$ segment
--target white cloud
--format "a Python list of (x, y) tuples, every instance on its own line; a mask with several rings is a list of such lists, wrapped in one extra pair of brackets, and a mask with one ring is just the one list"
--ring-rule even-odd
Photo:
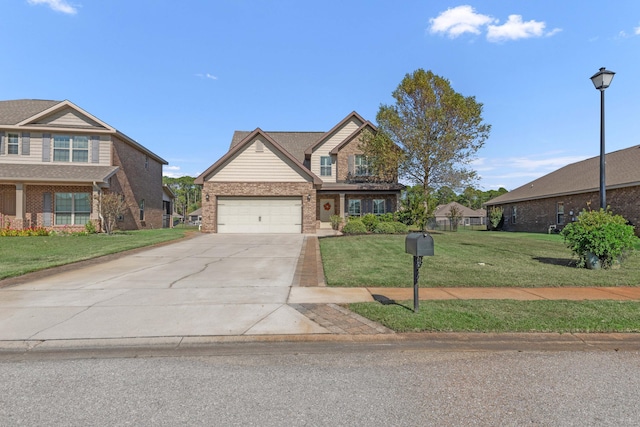
[(640, 26), (636, 27), (634, 29), (634, 34), (636, 35), (640, 35)]
[(487, 32), (487, 39), (492, 42), (496, 41), (515, 40), (524, 38), (537, 37), (544, 35), (545, 23), (532, 20), (531, 21), (523, 22), (521, 15), (510, 15), (507, 22), (502, 25), (489, 25)]
[(443, 33), (447, 35), (451, 38), (457, 37), (465, 33), (480, 34), (480, 29), (484, 26), (495, 21), (495, 19), (489, 16), (480, 14), (475, 12), (474, 8), (468, 5), (464, 5), (448, 9), (435, 18), (431, 18), (429, 21), (431, 24), (430, 33)]
[(35, 5), (42, 4), (48, 5), (51, 9), (55, 11), (73, 15), (77, 13), (77, 9), (69, 4), (66, 0), (27, 0), (29, 4)]
[(552, 171), (570, 164), (584, 160), (588, 157), (582, 156), (566, 156), (562, 157), (558, 156), (556, 157), (551, 157), (538, 160), (525, 157), (510, 158), (507, 161), (509, 165), (520, 170)]
[(563, 30), (558, 28), (545, 32), (546, 22), (532, 20), (524, 22), (521, 15), (509, 15), (507, 22), (498, 26), (499, 20), (488, 15), (484, 15), (475, 11), (474, 7), (467, 5), (464, 5), (448, 9), (435, 18), (430, 19), (430, 32), (444, 34), (451, 38), (455, 38), (465, 33), (480, 34), (486, 30), (488, 42), (498, 42), (536, 37), (552, 36)]
[(203, 73), (205, 74), (200, 73), (195, 75), (202, 78), (212, 79), (213, 80), (218, 80), (218, 77), (213, 75), (209, 73)]

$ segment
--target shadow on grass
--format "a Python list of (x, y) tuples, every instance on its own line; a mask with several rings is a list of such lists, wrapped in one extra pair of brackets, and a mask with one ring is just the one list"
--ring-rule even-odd
[(538, 257), (534, 257), (533, 259), (537, 261), (545, 264), (556, 265), (566, 267), (571, 267), (571, 268), (575, 267), (575, 265), (576, 261), (572, 259), (568, 258), (558, 258)]
[(373, 299), (383, 305), (396, 305), (406, 309), (412, 312), (413, 312), (413, 308), (398, 303), (394, 300), (378, 294), (372, 294)]

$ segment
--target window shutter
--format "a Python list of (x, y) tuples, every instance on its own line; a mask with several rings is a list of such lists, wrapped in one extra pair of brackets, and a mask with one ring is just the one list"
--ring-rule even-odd
[(355, 156), (353, 155), (349, 155), (348, 158), (348, 173), (353, 176), (355, 175)]
[(4, 132), (0, 132), (0, 155), (4, 155), (5, 153), (5, 136), (4, 138), (5, 133)]
[(47, 227), (52, 225), (52, 198), (51, 193), (43, 193), (43, 226)]
[(51, 135), (49, 134), (43, 134), (42, 139), (42, 161), (45, 162), (50, 162), (50, 155)]
[(91, 136), (91, 163), (99, 163), (99, 146), (100, 142), (99, 140), (99, 136)]
[(373, 199), (364, 199), (363, 202), (363, 214), (373, 213)]
[(22, 155), (30, 155), (30, 133), (28, 132), (23, 132), (22, 135)]
[(391, 198), (387, 198), (385, 204), (385, 213), (394, 212), (393, 207), (393, 201)]

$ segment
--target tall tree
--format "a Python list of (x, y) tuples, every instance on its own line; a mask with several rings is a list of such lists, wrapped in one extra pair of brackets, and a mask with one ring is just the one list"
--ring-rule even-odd
[[(448, 80), (429, 71), (419, 69), (411, 74), (407, 74), (392, 95), (395, 100), (395, 105), (381, 105), (377, 115), (378, 131), (400, 148), (403, 156), (392, 156), (394, 160), (399, 161), (399, 177), (422, 186), (425, 196), (424, 200), (429, 200), (429, 188), (437, 189), (445, 185), (457, 190), (476, 180), (476, 172), (468, 168), (476, 153), (483, 145), (490, 133), (491, 126), (483, 122), (482, 114), (483, 104), (476, 101), (474, 96), (466, 97), (453, 90)], [(368, 151), (365, 146), (365, 153), (374, 158), (382, 154), (374, 150)]]

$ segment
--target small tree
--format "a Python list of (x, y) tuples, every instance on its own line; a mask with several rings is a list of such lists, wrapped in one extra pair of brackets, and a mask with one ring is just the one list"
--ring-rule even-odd
[(634, 233), (634, 227), (627, 224), (626, 220), (620, 215), (614, 215), (608, 210), (601, 209), (596, 211), (583, 210), (578, 217), (578, 220), (565, 226), (561, 233), (567, 245), (578, 258), (578, 267), (583, 267), (587, 265), (587, 261), (591, 254), (598, 258), (601, 267), (606, 269), (611, 267), (622, 257), (632, 250), (637, 239)]
[(498, 225), (499, 225), (503, 217), (504, 209), (501, 207), (497, 207), (495, 206), (490, 209), (489, 214), (489, 220), (491, 224), (493, 230), (497, 229)]
[(451, 230), (453, 231), (457, 231), (458, 226), (459, 222), (462, 218), (462, 212), (460, 208), (459, 208), (455, 205), (451, 205), (449, 212), (446, 215), (449, 219), (451, 226)]
[(99, 204), (99, 211), (101, 218), (104, 231), (109, 235), (112, 233), (116, 226), (116, 222), (118, 217), (124, 214), (126, 208), (126, 204), (123, 196), (117, 193), (104, 193), (97, 197)]

